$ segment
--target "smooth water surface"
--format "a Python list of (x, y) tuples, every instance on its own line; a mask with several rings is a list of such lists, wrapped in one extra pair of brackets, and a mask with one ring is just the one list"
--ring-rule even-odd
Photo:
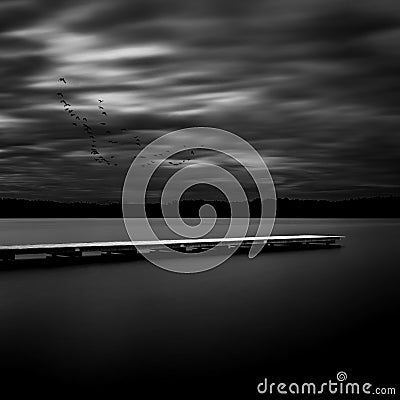
[[(166, 272), (144, 261), (134, 261), (8, 271), (0, 271), (0, 357), (3, 368), (1, 385), (9, 384), (16, 391), (53, 389), (61, 393), (67, 390), (92, 392), (109, 389), (113, 392), (128, 388), (130, 397), (141, 389), (160, 394), (179, 394), (191, 399), (190, 391), (207, 396), (243, 393), (242, 399), (256, 396), (256, 385), (265, 377), (285, 382), (333, 379), (339, 370), (346, 371), (351, 381), (370, 382), (381, 386), (394, 384), (395, 371), (388, 362), (398, 357), (399, 262), (400, 256), (400, 220), (329, 220), (286, 219), (277, 221), (273, 234), (332, 234), (347, 235), (340, 249), (263, 253), (250, 261), (245, 254), (235, 256), (216, 269), (201, 274), (185, 275)], [(1, 244), (75, 241), (128, 240), (121, 220), (0, 220), (0, 240)]]

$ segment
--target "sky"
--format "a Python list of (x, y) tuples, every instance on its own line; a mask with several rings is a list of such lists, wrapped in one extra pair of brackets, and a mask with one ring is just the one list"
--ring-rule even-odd
[[(399, 194), (400, 182), (400, 109), (400, 6), (398, 1), (274, 0), (213, 0), (111, 0), (80, 1), (26, 0), (0, 0), (0, 197), (78, 201), (119, 201), (126, 172), (139, 148), (133, 136), (139, 136), (142, 147), (169, 131), (194, 126), (209, 126), (231, 131), (248, 141), (263, 157), (271, 172), (279, 197), (340, 199), (351, 197)], [(81, 127), (84, 115), (94, 130), (86, 133)], [(76, 113), (73, 117), (66, 111), (59, 92)], [(189, 162), (201, 164), (201, 151)], [(166, 165), (166, 176), (177, 166)], [(219, 156), (214, 161), (223, 165)], [(90, 153), (95, 147), (99, 155)], [(63, 76), (67, 83), (58, 81)]]

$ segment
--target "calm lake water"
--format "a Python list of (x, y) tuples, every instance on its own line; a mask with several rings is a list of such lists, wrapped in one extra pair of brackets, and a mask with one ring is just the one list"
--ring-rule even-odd
[[(144, 260), (16, 270), (0, 271), (0, 387), (10, 386), (14, 392), (50, 394), (57, 398), (60, 394), (105, 391), (115, 394), (123, 389), (130, 398), (146, 389), (149, 393), (187, 397), (240, 394), (242, 398), (256, 397), (256, 385), (265, 377), (276, 382), (307, 382), (334, 379), (338, 371), (346, 371), (350, 382), (370, 382), (381, 387), (397, 385), (397, 370), (389, 364), (398, 360), (398, 338), (400, 231), (400, 220), (375, 220), (283, 219), (276, 222), (273, 234), (345, 234), (344, 246), (338, 249), (263, 253), (250, 261), (245, 254), (234, 256), (218, 268), (204, 273), (189, 275), (170, 273), (153, 266)], [(121, 220), (0, 220), (0, 240), (1, 244), (114, 240), (128, 240)]]

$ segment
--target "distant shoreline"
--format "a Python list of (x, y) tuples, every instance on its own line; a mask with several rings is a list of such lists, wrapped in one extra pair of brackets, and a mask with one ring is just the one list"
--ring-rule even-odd
[[(389, 197), (380, 197), (358, 198), (334, 201), (324, 200), (308, 200), (281, 198), (277, 200), (276, 218), (400, 218), (400, 197), (391, 196)], [(120, 203), (74, 202), (70, 203), (45, 200), (35, 200), (0, 198), (0, 219), (14, 218), (122, 218), (122, 208)], [(181, 217), (197, 218), (199, 208), (206, 203), (213, 205), (219, 217), (224, 218), (230, 217), (230, 208), (228, 203), (221, 201), (189, 200), (180, 201)], [(151, 218), (162, 217), (161, 209), (159, 204), (151, 203), (146, 205), (147, 216)], [(257, 199), (249, 202), (251, 217), (257, 218), (260, 214), (260, 203)], [(136, 206), (132, 205), (132, 216), (139, 215), (134, 212)]]

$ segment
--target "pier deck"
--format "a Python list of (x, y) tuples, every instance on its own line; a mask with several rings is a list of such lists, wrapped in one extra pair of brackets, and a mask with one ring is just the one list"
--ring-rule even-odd
[(19, 245), (0, 245), (0, 260), (7, 261), (15, 260), (17, 256), (25, 256), (41, 254), (50, 257), (82, 257), (84, 253), (97, 252), (110, 255), (115, 254), (129, 254), (134, 255), (142, 252), (155, 251), (159, 250), (162, 246), (167, 246), (175, 250), (184, 251), (188, 252), (202, 250), (212, 247), (218, 244), (228, 246), (234, 246), (240, 244), (240, 248), (249, 248), (253, 243), (262, 244), (269, 246), (290, 246), (288, 247), (307, 245), (334, 245), (345, 236), (329, 235), (293, 235), (291, 236), (272, 236), (260, 237), (226, 238), (188, 239), (171, 240), (149, 241), (121, 241), (99, 242), (66, 243)]

